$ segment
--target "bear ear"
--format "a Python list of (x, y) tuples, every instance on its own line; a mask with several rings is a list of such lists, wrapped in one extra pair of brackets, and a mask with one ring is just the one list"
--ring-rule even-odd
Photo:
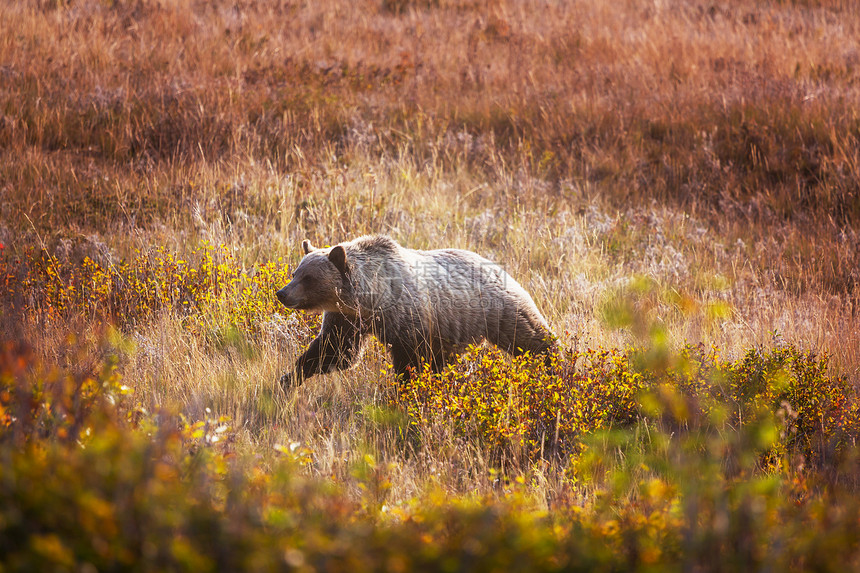
[(343, 246), (337, 245), (330, 250), (328, 257), (329, 259), (342, 274), (347, 274), (348, 267), (347, 266), (346, 253)]
[(302, 247), (305, 254), (309, 254), (312, 251), (316, 250), (310, 242), (309, 240), (305, 239), (302, 243)]

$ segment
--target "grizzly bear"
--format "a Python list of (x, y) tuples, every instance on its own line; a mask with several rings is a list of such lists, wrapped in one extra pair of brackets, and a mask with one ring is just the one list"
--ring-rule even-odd
[(277, 298), (286, 308), (324, 312), (320, 333), (296, 362), (294, 370), (281, 377), (282, 385), (289, 386), (315, 374), (348, 368), (359, 358), (369, 335), (375, 335), (390, 351), (395, 371), (401, 380), (409, 380), (411, 372), (420, 372), (426, 363), (436, 372), (440, 372), (451, 355), (484, 338), (513, 355), (547, 353), (554, 344), (554, 335), (529, 294), (499, 266), (470, 251), (451, 249), (425, 251), (406, 249), (387, 236), (373, 234), (323, 249), (314, 248), (306, 239), (302, 244), (305, 255), (287, 285), (277, 292)]

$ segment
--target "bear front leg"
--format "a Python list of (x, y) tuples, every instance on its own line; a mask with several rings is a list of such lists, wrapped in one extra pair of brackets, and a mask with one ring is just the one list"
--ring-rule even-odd
[(306, 350), (297, 360), (292, 371), (284, 374), (280, 380), (280, 384), (285, 388), (290, 387), (294, 385), (298, 386), (306, 379), (316, 373), (324, 372), (324, 364), (331, 363), (334, 359), (336, 352), (333, 348), (328, 336), (320, 334), (312, 342)]
[(293, 371), (284, 374), (279, 381), (284, 388), (301, 384), (303, 380), (316, 374), (345, 369), (351, 366), (360, 355), (363, 347), (363, 336), (359, 329), (342, 314), (326, 312), (323, 317), (323, 323), (319, 334), (312, 342), (304, 353), (297, 359)]

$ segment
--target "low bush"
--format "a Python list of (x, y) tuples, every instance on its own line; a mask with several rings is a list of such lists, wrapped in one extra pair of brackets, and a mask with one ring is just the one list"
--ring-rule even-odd
[[(630, 370), (629, 358), (618, 352), (586, 351), (581, 365), (557, 363), (555, 375), (530, 358), (507, 360), (475, 349), (442, 376), (423, 375), (403, 392), (404, 406), (420, 426), (444, 388), (453, 393), (440, 415), (462, 419), (461, 431), (481, 431), (480, 439), (536, 450), (534, 438), (551, 408), (579, 417), (579, 428), (557, 416), (559, 451), (578, 450), (566, 488), (544, 510), (533, 492), (537, 469), (512, 477), (498, 496), (455, 497), (432, 487), (407, 502), (370, 508), (332, 482), (308, 476), (303, 468), (315, 455), (304, 448), (275, 446), (280, 459), (268, 466), (235, 451), (228, 419), (189, 421), (168, 409), (150, 413), (131, 401), (110, 359), (95, 360), (83, 350), (74, 363), (88, 366), (67, 371), (44, 367), (25, 344), (3, 342), (0, 356), (0, 550), (3, 570), (135, 570), (139, 571), (294, 570), (358, 571), (459, 570), (704, 570), (840, 568), (860, 560), (860, 507), (850, 487), (820, 480), (817, 470), (760, 465), (761, 453), (782, 443), (786, 449), (804, 449), (801, 437), (833, 435), (827, 423), (817, 429), (766, 413), (780, 391), (797, 412), (835, 412), (833, 401), (823, 411), (805, 390), (840, 387), (844, 380), (825, 376), (820, 361), (789, 348), (754, 352), (736, 362), (722, 362), (712, 353), (688, 350), (684, 385), (669, 386), (670, 374), (660, 385)], [(728, 398), (718, 392), (694, 397), (695, 372), (724, 373), (727, 387), (740, 390)], [(757, 399), (766, 407), (744, 421), (725, 413), (729, 404), (752, 406)], [(509, 404), (491, 407), (506, 387)], [(529, 382), (541, 384), (536, 393), (527, 389)], [(733, 452), (738, 463), (726, 463)]]
[[(528, 355), (509, 359), (496, 349), (473, 347), (439, 376), (426, 372), (401, 388), (399, 397), (416, 428), (443, 419), (461, 436), (478, 440), (498, 458), (523, 454), (529, 459), (576, 456), (582, 449), (584, 438), (598, 431), (629, 427), (655, 419), (683, 431), (708, 430), (724, 436), (767, 421), (775, 434), (762, 445), (761, 455), (773, 463), (785, 456), (801, 456), (810, 464), (830, 463), (856, 444), (860, 431), (860, 411), (855, 390), (846, 377), (829, 375), (827, 359), (785, 344), (768, 350), (752, 349), (738, 360), (724, 360), (717, 349), (700, 346), (686, 346), (666, 369), (648, 368), (648, 354), (630, 349), (570, 351), (565, 357), (553, 356), (551, 365)], [(662, 400), (668, 408), (653, 407)]]

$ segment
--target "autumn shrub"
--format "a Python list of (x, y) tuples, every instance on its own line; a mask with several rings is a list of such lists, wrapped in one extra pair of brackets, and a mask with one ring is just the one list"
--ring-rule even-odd
[[(644, 538), (642, 543), (660, 546), (660, 539), (676, 529), (619, 528), (575, 512), (558, 521), (532, 509), (523, 489), (506, 499), (451, 499), (437, 491), (412, 504), (371, 512), (331, 484), (303, 476), (301, 466), (312, 462), (312, 452), (278, 445), (279, 458), (268, 469), (234, 451), (231, 439), (232, 429), (225, 419), (190, 422), (168, 409), (150, 413), (141, 410), (122, 389), (109, 360), (92, 362), (94, 369), (84, 377), (90, 390), (65, 383), (77, 376), (43, 365), (24, 344), (2, 343), (0, 370), (3, 423), (0, 439), (0, 564), (8, 571), (80, 569), (154, 571), (295, 570), (357, 571), (386, 570), (497, 570), (526, 567), (535, 571), (553, 571), (586, 565), (617, 566), (631, 559), (627, 554), (608, 551), (604, 539)], [(81, 430), (75, 433), (68, 431), (69, 424)], [(92, 358), (79, 347), (81, 358)]]
[[(583, 451), (573, 466), (582, 480), (552, 503), (550, 512), (536, 507), (529, 472), (511, 480), (497, 496), (453, 497), (432, 487), (405, 503), (368, 507), (326, 479), (309, 477), (302, 468), (313, 464), (314, 453), (300, 447), (276, 446), (277, 459), (265, 464), (236, 450), (229, 419), (187, 420), (169, 408), (147, 413), (123, 389), (110, 356), (70, 347), (89, 368), (78, 372), (44, 366), (25, 344), (4, 342), (0, 348), (0, 416), (0, 562), (4, 570), (133, 570), (137, 571), (310, 570), (342, 571), (413, 570), (650, 571), (837, 568), (860, 559), (857, 526), (860, 507), (850, 490), (833, 486), (827, 499), (814, 494), (815, 476), (762, 471), (757, 462), (761, 449), (779, 440), (764, 411), (732, 432), (719, 425), (720, 416), (680, 417), (681, 390), (652, 392), (642, 408), (648, 413), (625, 425), (579, 433)], [(627, 363), (601, 350), (592, 354), (595, 371), (607, 374)], [(499, 366), (499, 370), (535, 369), (537, 364), (524, 359)], [(740, 472), (725, 462), (727, 450), (736, 451)], [(477, 367), (492, 371), (491, 361)]]
[(161, 313), (169, 313), (181, 317), (187, 328), (196, 331), (213, 331), (232, 326), (247, 332), (255, 332), (263, 321), (282, 310), (273, 293), (289, 281), (289, 267), (281, 258), (260, 262), (246, 269), (225, 245), (216, 246), (204, 242), (193, 250), (186, 260), (162, 247), (156, 247), (127, 259), (98, 262), (88, 257), (78, 261), (63, 261), (45, 251), (32, 250), (19, 257), (0, 256), (0, 272), (3, 282), (0, 298), (20, 313), (52, 320), (66, 319), (72, 315), (84, 315), (122, 326), (130, 326), (150, 320)]
[(749, 349), (741, 358), (731, 361), (722, 358), (718, 348), (706, 349), (702, 346), (688, 346), (680, 354), (676, 365), (668, 374), (668, 380), (693, 408), (676, 408), (677, 418), (682, 421), (688, 416), (716, 417), (725, 427), (738, 428), (754, 421), (764, 413), (772, 418), (777, 427), (778, 439), (774, 440), (772, 453), (779, 455), (794, 454), (801, 455), (810, 463), (833, 463), (832, 457), (854, 446), (860, 430), (860, 407), (856, 390), (846, 376), (831, 374), (829, 367), (829, 358), (782, 343), (767, 350), (759, 348)]
[[(439, 375), (424, 373), (400, 388), (400, 398), (414, 424), (418, 425), (437, 416), (450, 420), (458, 432), (478, 439), (497, 455), (504, 451), (526, 453), (529, 457), (565, 455), (577, 451), (579, 436), (605, 427), (628, 424), (637, 417), (636, 397), (644, 389), (642, 376), (631, 370), (627, 354), (613, 350), (591, 350), (565, 357), (553, 356), (551, 365), (527, 355), (508, 359), (499, 350), (471, 347), (456, 363)], [(578, 370), (574, 365), (581, 359), (584, 368)]]
[[(785, 455), (802, 455), (811, 463), (824, 461), (855, 446), (860, 430), (860, 408), (855, 391), (847, 377), (829, 374), (828, 359), (784, 344), (769, 350), (751, 349), (738, 360), (724, 360), (716, 348), (685, 346), (667, 370), (642, 369), (642, 351), (593, 349), (552, 357), (551, 364), (528, 355), (509, 359), (496, 349), (473, 347), (439, 376), (425, 372), (400, 388), (400, 398), (414, 426), (420, 427), (440, 418), (452, 426), (459, 435), (477, 439), (496, 455), (524, 453), (530, 459), (576, 455), (582, 451), (584, 437), (605, 430), (629, 428), (652, 417), (671, 419), (678, 428), (688, 432), (691, 425), (733, 435), (768, 419), (778, 435), (762, 444), (759, 453), (774, 461)], [(671, 406), (656, 413), (648, 408), (657, 395)]]
[(74, 570), (84, 566), (104, 570), (239, 570), (269, 567), (282, 560), (285, 540), (271, 532), (293, 531), (290, 514), (309, 497), (308, 516), (319, 510), (327, 517), (345, 514), (351, 506), (343, 498), (311, 495), (315, 486), (291, 483), (292, 470), (266, 475), (237, 463), (229, 442), (230, 429), (225, 420), (203, 420), (192, 423), (168, 409), (150, 414), (127, 402), (109, 360), (83, 376), (44, 368), (25, 345), (4, 342), (0, 359), (0, 376), (4, 426), (0, 435), (0, 549), (4, 570)]
[(583, 454), (569, 465), (570, 478), (591, 494), (590, 521), (601, 525), (614, 554), (628, 557), (627, 570), (638, 570), (645, 563), (678, 570), (731, 571), (768, 569), (797, 570), (819, 567), (828, 569), (857, 561), (859, 548), (856, 524), (860, 509), (852, 492), (856, 486), (856, 451), (850, 447), (839, 479), (831, 479), (825, 471), (791, 457), (773, 465), (765, 454), (779, 448), (781, 420), (764, 408), (737, 426), (726, 423), (725, 412), (714, 408), (707, 416), (695, 410), (697, 400), (665, 385), (643, 399), (643, 408), (650, 414), (625, 430), (602, 430), (584, 438)]

